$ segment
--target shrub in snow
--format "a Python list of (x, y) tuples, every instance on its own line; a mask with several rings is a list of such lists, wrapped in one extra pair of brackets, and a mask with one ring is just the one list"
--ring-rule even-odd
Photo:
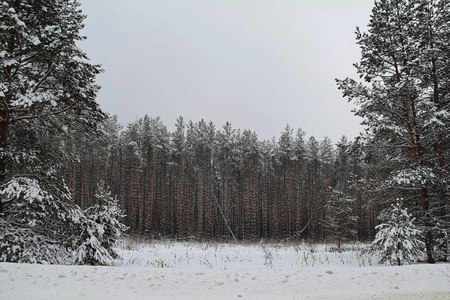
[(67, 235), (66, 229), (69, 222), (73, 222), (72, 211), (64, 202), (57, 199), (51, 194), (44, 190), (37, 181), (33, 179), (20, 177), (21, 178), (13, 178), (5, 185), (0, 190), (0, 199), (9, 204), (5, 212), (0, 215), (0, 223), (1, 227), (0, 238), (0, 261), (17, 262), (66, 264), (71, 262), (69, 250), (64, 243), (61, 243)]
[(83, 212), (78, 206), (69, 203), (70, 194), (56, 189), (51, 193), (45, 190), (37, 180), (21, 177), (11, 179), (8, 183), (0, 188), (0, 200), (9, 203), (4, 212), (0, 214), (0, 261), (11, 262), (66, 264), (110, 264), (117, 255), (114, 251), (113, 246), (125, 228), (119, 221), (122, 215), (116, 200), (110, 194), (102, 188), (97, 194), (100, 204)]
[(448, 233), (442, 230), (439, 230), (437, 234), (435, 236), (435, 242), (436, 244), (434, 248), (434, 253), (437, 261), (441, 261), (443, 262), (450, 261), (450, 246)]
[(9, 223), (6, 220), (0, 219), (0, 226), (3, 230), (0, 234), (0, 249), (1, 253), (0, 257), (0, 261), (24, 263), (39, 263), (44, 264), (48, 263), (53, 264), (66, 264), (70, 263), (70, 253), (56, 241), (45, 235), (36, 232), (30, 228), (26, 228)]
[(103, 183), (100, 183), (95, 196), (98, 203), (84, 211), (86, 218), (83, 222), (83, 230), (79, 240), (80, 242), (76, 255), (76, 262), (80, 264), (107, 265), (111, 264), (119, 256), (114, 249), (122, 233), (126, 229), (125, 225), (120, 222), (124, 216), (124, 212), (120, 209), (117, 198), (111, 196), (111, 193), (105, 188)]
[(399, 202), (392, 206), (389, 218), (384, 223), (377, 226), (376, 228), (378, 231), (372, 244), (374, 247), (375, 254), (381, 257), (381, 263), (388, 265), (403, 265), (412, 263), (417, 261), (418, 258), (423, 256), (425, 254), (419, 249), (423, 248), (424, 243), (418, 238), (421, 231), (413, 224), (414, 218), (408, 213), (406, 208), (402, 208)]

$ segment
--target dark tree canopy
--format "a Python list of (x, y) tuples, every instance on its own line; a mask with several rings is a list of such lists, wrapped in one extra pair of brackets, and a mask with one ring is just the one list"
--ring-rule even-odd
[[(98, 121), (102, 120), (104, 116), (94, 99), (99, 88), (95, 83), (95, 76), (101, 72), (100, 67), (89, 63), (85, 54), (77, 47), (76, 42), (83, 39), (79, 32), (82, 28), (84, 19), (77, 1), (51, 0), (41, 0), (39, 1), (1, 1), (0, 6), (0, 21), (1, 25), (0, 48), (0, 182), (4, 183), (11, 176), (13, 171), (27, 166), (30, 161), (46, 159), (38, 154), (51, 155), (47, 145), (56, 136), (67, 135), (71, 129), (84, 130), (95, 128)], [(28, 157), (24, 158), (26, 152)], [(41, 161), (41, 165), (46, 163)]]
[[(101, 136), (96, 126), (107, 117), (100, 109), (94, 98), (99, 88), (95, 83), (95, 76), (101, 72), (100, 67), (89, 63), (86, 55), (77, 47), (76, 42), (83, 39), (79, 32), (83, 26), (84, 17), (77, 1), (57, 0), (5, 0), (0, 3), (0, 212), (0, 261), (46, 263), (86, 263), (107, 264), (112, 262), (112, 245), (119, 234), (113, 233), (107, 238), (102, 223), (94, 213), (83, 211), (72, 202), (72, 195), (64, 182), (63, 167), (69, 162), (75, 162), (76, 158), (63, 149), (71, 143), (72, 135), (81, 132), (86, 135)], [(119, 211), (117, 203), (112, 200), (110, 212)]]

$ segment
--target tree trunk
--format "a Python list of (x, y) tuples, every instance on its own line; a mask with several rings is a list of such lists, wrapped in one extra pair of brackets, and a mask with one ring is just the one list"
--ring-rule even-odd
[[(0, 185), (5, 183), (7, 172), (6, 162), (6, 158), (7, 138), (8, 131), (9, 125), (9, 113), (10, 112), (1, 110), (0, 113), (0, 169)], [(2, 200), (0, 200), (0, 213), (3, 213), (4, 208), (4, 204)]]

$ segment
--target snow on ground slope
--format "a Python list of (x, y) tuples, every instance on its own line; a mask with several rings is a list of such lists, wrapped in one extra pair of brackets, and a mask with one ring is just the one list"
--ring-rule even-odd
[(0, 263), (0, 299), (259, 299), (450, 299), (450, 264), (422, 264), (398, 267), (371, 266), (370, 258), (354, 250), (343, 252), (329, 252), (325, 247), (321, 249), (293, 246), (286, 247), (277, 245), (261, 246), (188, 244), (177, 243), (173, 244), (154, 244), (134, 250), (120, 250), (124, 260), (110, 267), (37, 265)]

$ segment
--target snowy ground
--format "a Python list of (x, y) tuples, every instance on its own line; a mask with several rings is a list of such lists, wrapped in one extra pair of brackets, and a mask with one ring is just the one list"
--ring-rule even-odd
[(399, 267), (387, 267), (378, 265), (375, 259), (361, 253), (358, 246), (349, 247), (348, 251), (340, 252), (330, 252), (330, 246), (320, 245), (242, 245), (175, 243), (158, 243), (142, 246), (131, 246), (132, 250), (119, 250), (124, 260), (110, 267), (36, 265), (0, 263), (0, 299), (167, 299), (450, 299), (450, 264), (422, 264)]

